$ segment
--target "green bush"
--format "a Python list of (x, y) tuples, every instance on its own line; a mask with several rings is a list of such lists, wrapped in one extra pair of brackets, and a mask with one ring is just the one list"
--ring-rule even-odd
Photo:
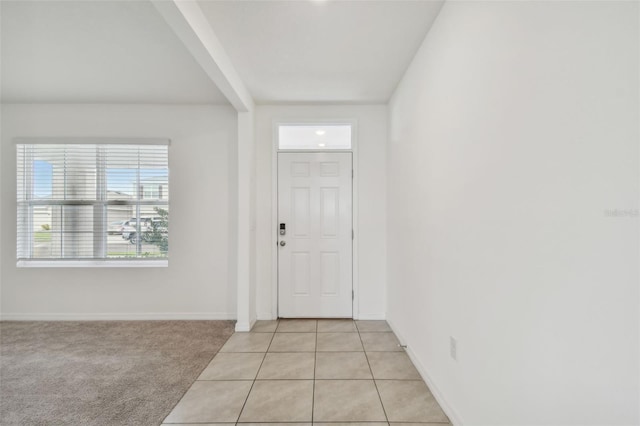
[(157, 246), (161, 252), (166, 255), (168, 251), (168, 210), (156, 207), (155, 210), (159, 218), (157, 221), (152, 221), (149, 229), (144, 232), (143, 237), (144, 241)]

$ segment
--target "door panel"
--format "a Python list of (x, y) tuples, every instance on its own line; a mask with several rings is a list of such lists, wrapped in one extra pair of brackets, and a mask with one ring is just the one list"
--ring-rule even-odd
[(278, 235), (278, 289), (279, 317), (352, 317), (352, 153), (278, 153), (278, 224), (285, 224), (285, 235)]
[(326, 238), (335, 238), (339, 236), (339, 220), (340, 216), (339, 201), (339, 192), (340, 188), (321, 188), (320, 191), (321, 215), (321, 237)]
[(295, 237), (310, 237), (311, 227), (311, 217), (310, 194), (310, 188), (291, 188), (292, 208), (291, 214), (294, 233)]

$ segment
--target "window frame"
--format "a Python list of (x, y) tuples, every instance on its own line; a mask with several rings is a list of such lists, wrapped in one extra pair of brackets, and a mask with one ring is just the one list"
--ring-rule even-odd
[[(22, 236), (21, 244), (26, 247), (25, 251), (31, 255), (33, 254), (33, 208), (40, 205), (55, 206), (89, 206), (98, 207), (102, 215), (102, 219), (94, 222), (93, 234), (102, 236), (98, 242), (94, 241), (93, 258), (17, 258), (16, 267), (52, 268), (67, 267), (72, 268), (85, 267), (168, 267), (168, 255), (162, 258), (107, 258), (108, 230), (108, 206), (134, 206), (136, 217), (140, 217), (140, 206), (165, 206), (169, 209), (169, 201), (166, 197), (156, 200), (144, 200), (144, 195), (140, 190), (140, 174), (137, 174), (137, 197), (130, 200), (108, 200), (106, 157), (100, 147), (106, 147), (110, 145), (154, 145), (167, 147), (167, 169), (169, 165), (169, 156), (170, 140), (163, 138), (14, 138), (16, 150), (16, 162), (18, 158), (17, 146), (22, 145), (96, 145), (96, 193), (95, 200), (34, 200), (34, 187), (31, 183), (33, 176), (33, 154), (25, 152), (23, 171), (25, 178), (25, 185), (29, 185), (29, 191), (23, 188), (24, 200), (18, 200), (19, 192), (16, 193), (16, 214), (22, 209), (27, 209), (21, 216), (26, 217), (25, 224), (19, 223), (19, 216), (16, 217), (16, 226), (26, 226), (28, 231), (17, 235), (16, 242)], [(137, 253), (140, 254), (141, 246), (140, 239), (138, 239)], [(16, 192), (22, 183), (16, 182)], [(136, 232), (141, 233), (139, 221)], [(167, 175), (167, 188), (171, 178)], [(18, 177), (18, 169), (16, 168), (16, 181)], [(18, 256), (18, 246), (16, 246), (16, 256)]]

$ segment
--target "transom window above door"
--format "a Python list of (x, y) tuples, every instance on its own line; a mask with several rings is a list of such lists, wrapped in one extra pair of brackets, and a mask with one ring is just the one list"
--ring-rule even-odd
[(352, 149), (352, 124), (345, 123), (341, 124), (280, 124), (277, 129), (278, 145), (278, 150), (348, 150)]

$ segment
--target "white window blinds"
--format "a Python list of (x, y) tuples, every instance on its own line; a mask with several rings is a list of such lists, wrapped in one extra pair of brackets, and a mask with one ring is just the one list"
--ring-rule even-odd
[(139, 144), (75, 143), (17, 143), (17, 260), (92, 260), (159, 259), (167, 258), (168, 250), (169, 187), (168, 146), (167, 142)]

